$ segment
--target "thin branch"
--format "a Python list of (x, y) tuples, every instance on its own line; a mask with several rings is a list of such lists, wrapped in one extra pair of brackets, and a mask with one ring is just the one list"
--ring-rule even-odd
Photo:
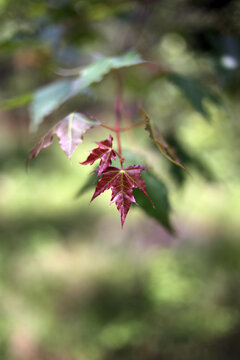
[(104, 124), (100, 124), (100, 126), (111, 131), (116, 133), (118, 132), (120, 133), (124, 132), (137, 128), (141, 126), (146, 125), (146, 121), (144, 120), (134, 125), (124, 128), (119, 128), (117, 132), (116, 130), (116, 128), (113, 128), (108, 126)]
[(118, 151), (120, 155), (121, 169), (123, 163), (121, 142), (120, 135), (120, 125), (122, 117), (123, 100), (122, 97), (122, 83), (121, 78), (118, 71), (115, 72), (116, 86), (116, 92), (115, 109), (116, 121), (115, 130), (118, 147)]
[(141, 126), (146, 125), (146, 121), (144, 120), (134, 125), (124, 128), (120, 129), (120, 132), (124, 132), (127, 131), (137, 128)]
[(115, 128), (113, 128), (101, 123), (100, 126), (113, 132), (116, 132)]

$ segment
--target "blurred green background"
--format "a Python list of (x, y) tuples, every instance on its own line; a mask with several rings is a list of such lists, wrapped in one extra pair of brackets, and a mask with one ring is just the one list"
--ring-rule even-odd
[[(134, 109), (140, 101), (173, 146), (190, 172), (191, 176), (166, 161), (153, 146), (142, 128), (122, 135), (124, 148), (142, 155), (168, 187), (171, 209), (171, 218), (175, 232), (171, 234), (137, 207), (131, 208), (123, 231), (115, 205), (108, 206), (110, 194), (104, 194), (89, 205), (93, 188), (79, 197), (75, 196), (88, 178), (91, 168), (78, 165), (86, 157), (94, 142), (102, 140), (110, 134), (103, 129), (95, 129), (90, 132), (69, 161), (56, 142), (31, 162), (26, 173), (25, 162), (33, 143), (51, 125), (71, 111), (83, 111), (109, 124), (114, 120), (114, 85), (110, 74), (101, 82), (62, 106), (46, 119), (37, 133), (29, 133), (29, 115), (26, 107), (0, 112), (0, 360), (7, 360), (215, 360), (238, 360), (240, 356), (240, 221), (239, 143), (240, 135), (239, 115), (240, 1), (182, 0), (143, 1), (52, 0), (46, 1), (20, 0), (0, 0), (0, 66), (1, 82), (0, 99), (4, 105), (6, 99), (27, 93), (89, 63), (100, 55), (113, 56), (133, 49), (145, 59), (153, 61), (166, 68), (202, 83), (222, 99), (219, 106), (204, 99), (203, 103), (208, 115), (207, 119), (191, 105), (184, 85), (178, 86), (153, 70), (138, 67), (124, 70), (124, 96), (129, 105), (129, 112), (135, 121), (140, 120)], [(198, 102), (200, 93), (194, 86), (189, 93)]]

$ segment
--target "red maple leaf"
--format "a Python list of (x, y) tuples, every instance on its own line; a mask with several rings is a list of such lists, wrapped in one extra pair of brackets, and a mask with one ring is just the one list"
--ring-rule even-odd
[(90, 151), (90, 155), (88, 156), (87, 160), (81, 163), (82, 164), (84, 165), (91, 164), (91, 165), (96, 161), (101, 159), (98, 171), (98, 176), (104, 172), (111, 164), (111, 158), (116, 159), (116, 153), (112, 148), (112, 144), (113, 138), (110, 134), (109, 138), (100, 142), (95, 143), (99, 146), (98, 147)]
[(138, 188), (142, 190), (147, 197), (149, 197), (146, 191), (145, 183), (141, 177), (141, 172), (148, 168), (138, 165), (133, 165), (122, 169), (114, 167), (109, 167), (102, 173), (102, 177), (98, 182), (95, 192), (91, 200), (93, 200), (102, 193), (106, 190), (111, 188), (112, 192), (111, 203), (115, 202), (118, 210), (121, 215), (121, 221), (122, 227), (124, 223), (132, 202), (136, 202), (133, 193), (133, 188)]

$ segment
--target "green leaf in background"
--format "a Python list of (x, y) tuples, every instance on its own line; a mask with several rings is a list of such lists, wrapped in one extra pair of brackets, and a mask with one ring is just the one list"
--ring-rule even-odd
[(146, 190), (149, 196), (154, 204), (154, 208), (150, 201), (144, 194), (140, 189), (134, 189), (133, 192), (137, 203), (148, 216), (152, 217), (165, 227), (168, 231), (173, 232), (173, 229), (171, 224), (169, 214), (170, 216), (170, 207), (168, 197), (168, 191), (164, 183), (151, 172), (152, 171), (147, 170), (142, 174), (142, 178), (145, 182), (146, 186)]
[(121, 56), (115, 57), (102, 58), (97, 60), (88, 66), (83, 69), (79, 76), (74, 83), (75, 84), (74, 88), (75, 88), (76, 93), (89, 86), (93, 83), (101, 81), (106, 74), (115, 69), (119, 69), (124, 67), (128, 67), (136, 65), (143, 63), (143, 61), (138, 54), (133, 52), (129, 52)]
[(36, 130), (43, 120), (45, 116), (49, 115), (51, 113), (67, 100), (75, 96), (94, 83), (101, 81), (105, 75), (113, 69), (117, 69), (131, 66), (141, 64), (143, 61), (140, 56), (132, 52), (128, 53), (118, 57), (101, 58), (84, 68), (77, 78), (57, 81), (38, 89), (33, 96), (33, 101), (30, 107), (31, 123), (31, 129)]
[(98, 173), (94, 171), (93, 172), (89, 174), (86, 181), (82, 187), (80, 188), (76, 194), (75, 198), (78, 198), (85, 193), (90, 190), (94, 187), (96, 187), (98, 181), (100, 177), (98, 179), (97, 175)]
[[(1, 45), (8, 41), (12, 40), (12, 38), (21, 32), (23, 32), (28, 33), (32, 31), (30, 24), (26, 21), (22, 20), (17, 22), (12, 19), (6, 19), (5, 21), (1, 22), (0, 29), (0, 43)], [(0, 1), (0, 7), (2, 2), (3, 1)]]
[(31, 128), (34, 132), (36, 130), (43, 120), (45, 116), (49, 115), (53, 111), (59, 107), (69, 96), (72, 90), (72, 80), (60, 80), (62, 81), (57, 81), (43, 87), (39, 89), (35, 92), (33, 96), (33, 100), (30, 106)]
[[(154, 208), (151, 202), (144, 194), (141, 190), (137, 189), (133, 189), (134, 196), (136, 200), (137, 204), (148, 216), (152, 217), (156, 220), (169, 231), (173, 233), (173, 229), (170, 220), (170, 206), (168, 198), (168, 192), (167, 188), (163, 182), (154, 174), (149, 170), (147, 170), (142, 173), (142, 178), (145, 182), (146, 186), (146, 190), (154, 205)], [(142, 157), (139, 156), (128, 150), (123, 151), (123, 156), (125, 159), (124, 163), (126, 167), (132, 164), (139, 164), (143, 166), (148, 166)]]
[(167, 78), (176, 86), (177, 86), (182, 93), (195, 110), (198, 112), (209, 121), (210, 120), (210, 116), (206, 106), (205, 101), (210, 101), (213, 105), (218, 106), (222, 105), (221, 101), (218, 95), (206, 88), (197, 80), (190, 77), (185, 76), (174, 73), (168, 73)]
[(33, 100), (33, 94), (29, 93), (9, 99), (3, 100), (0, 105), (0, 109), (5, 110), (7, 110), (23, 106), (29, 103)]
[(78, 77), (71, 79), (66, 79), (53, 82), (37, 90), (33, 94), (27, 94), (11, 99), (2, 102), (1, 109), (9, 109), (24, 105), (32, 101), (30, 108), (30, 112), (31, 122), (30, 126), (31, 130), (36, 131), (46, 116), (50, 114), (66, 101), (75, 96), (94, 83), (101, 81), (106, 74), (115, 69), (137, 65), (143, 63), (143, 61), (137, 53), (129, 52), (121, 56), (102, 58), (97, 60), (84, 68)]

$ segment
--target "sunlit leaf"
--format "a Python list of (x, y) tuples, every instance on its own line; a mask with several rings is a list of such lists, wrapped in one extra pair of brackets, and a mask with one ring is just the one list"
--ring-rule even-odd
[(83, 136), (87, 130), (96, 125), (101, 124), (97, 121), (93, 121), (82, 114), (78, 113), (72, 113), (59, 122), (44, 136), (38, 141), (36, 145), (32, 150), (27, 160), (29, 160), (37, 156), (42, 149), (46, 148), (52, 144), (53, 137), (55, 134), (58, 138), (60, 146), (67, 156), (71, 158), (74, 151), (77, 148), (78, 144), (82, 142)]
[(66, 117), (56, 125), (55, 129), (55, 133), (58, 137), (60, 146), (65, 153), (70, 158), (77, 147), (79, 143), (81, 143), (83, 139), (83, 136), (87, 130), (96, 125), (100, 125), (100, 122), (94, 121), (88, 118), (84, 115), (79, 113), (72, 113)]

